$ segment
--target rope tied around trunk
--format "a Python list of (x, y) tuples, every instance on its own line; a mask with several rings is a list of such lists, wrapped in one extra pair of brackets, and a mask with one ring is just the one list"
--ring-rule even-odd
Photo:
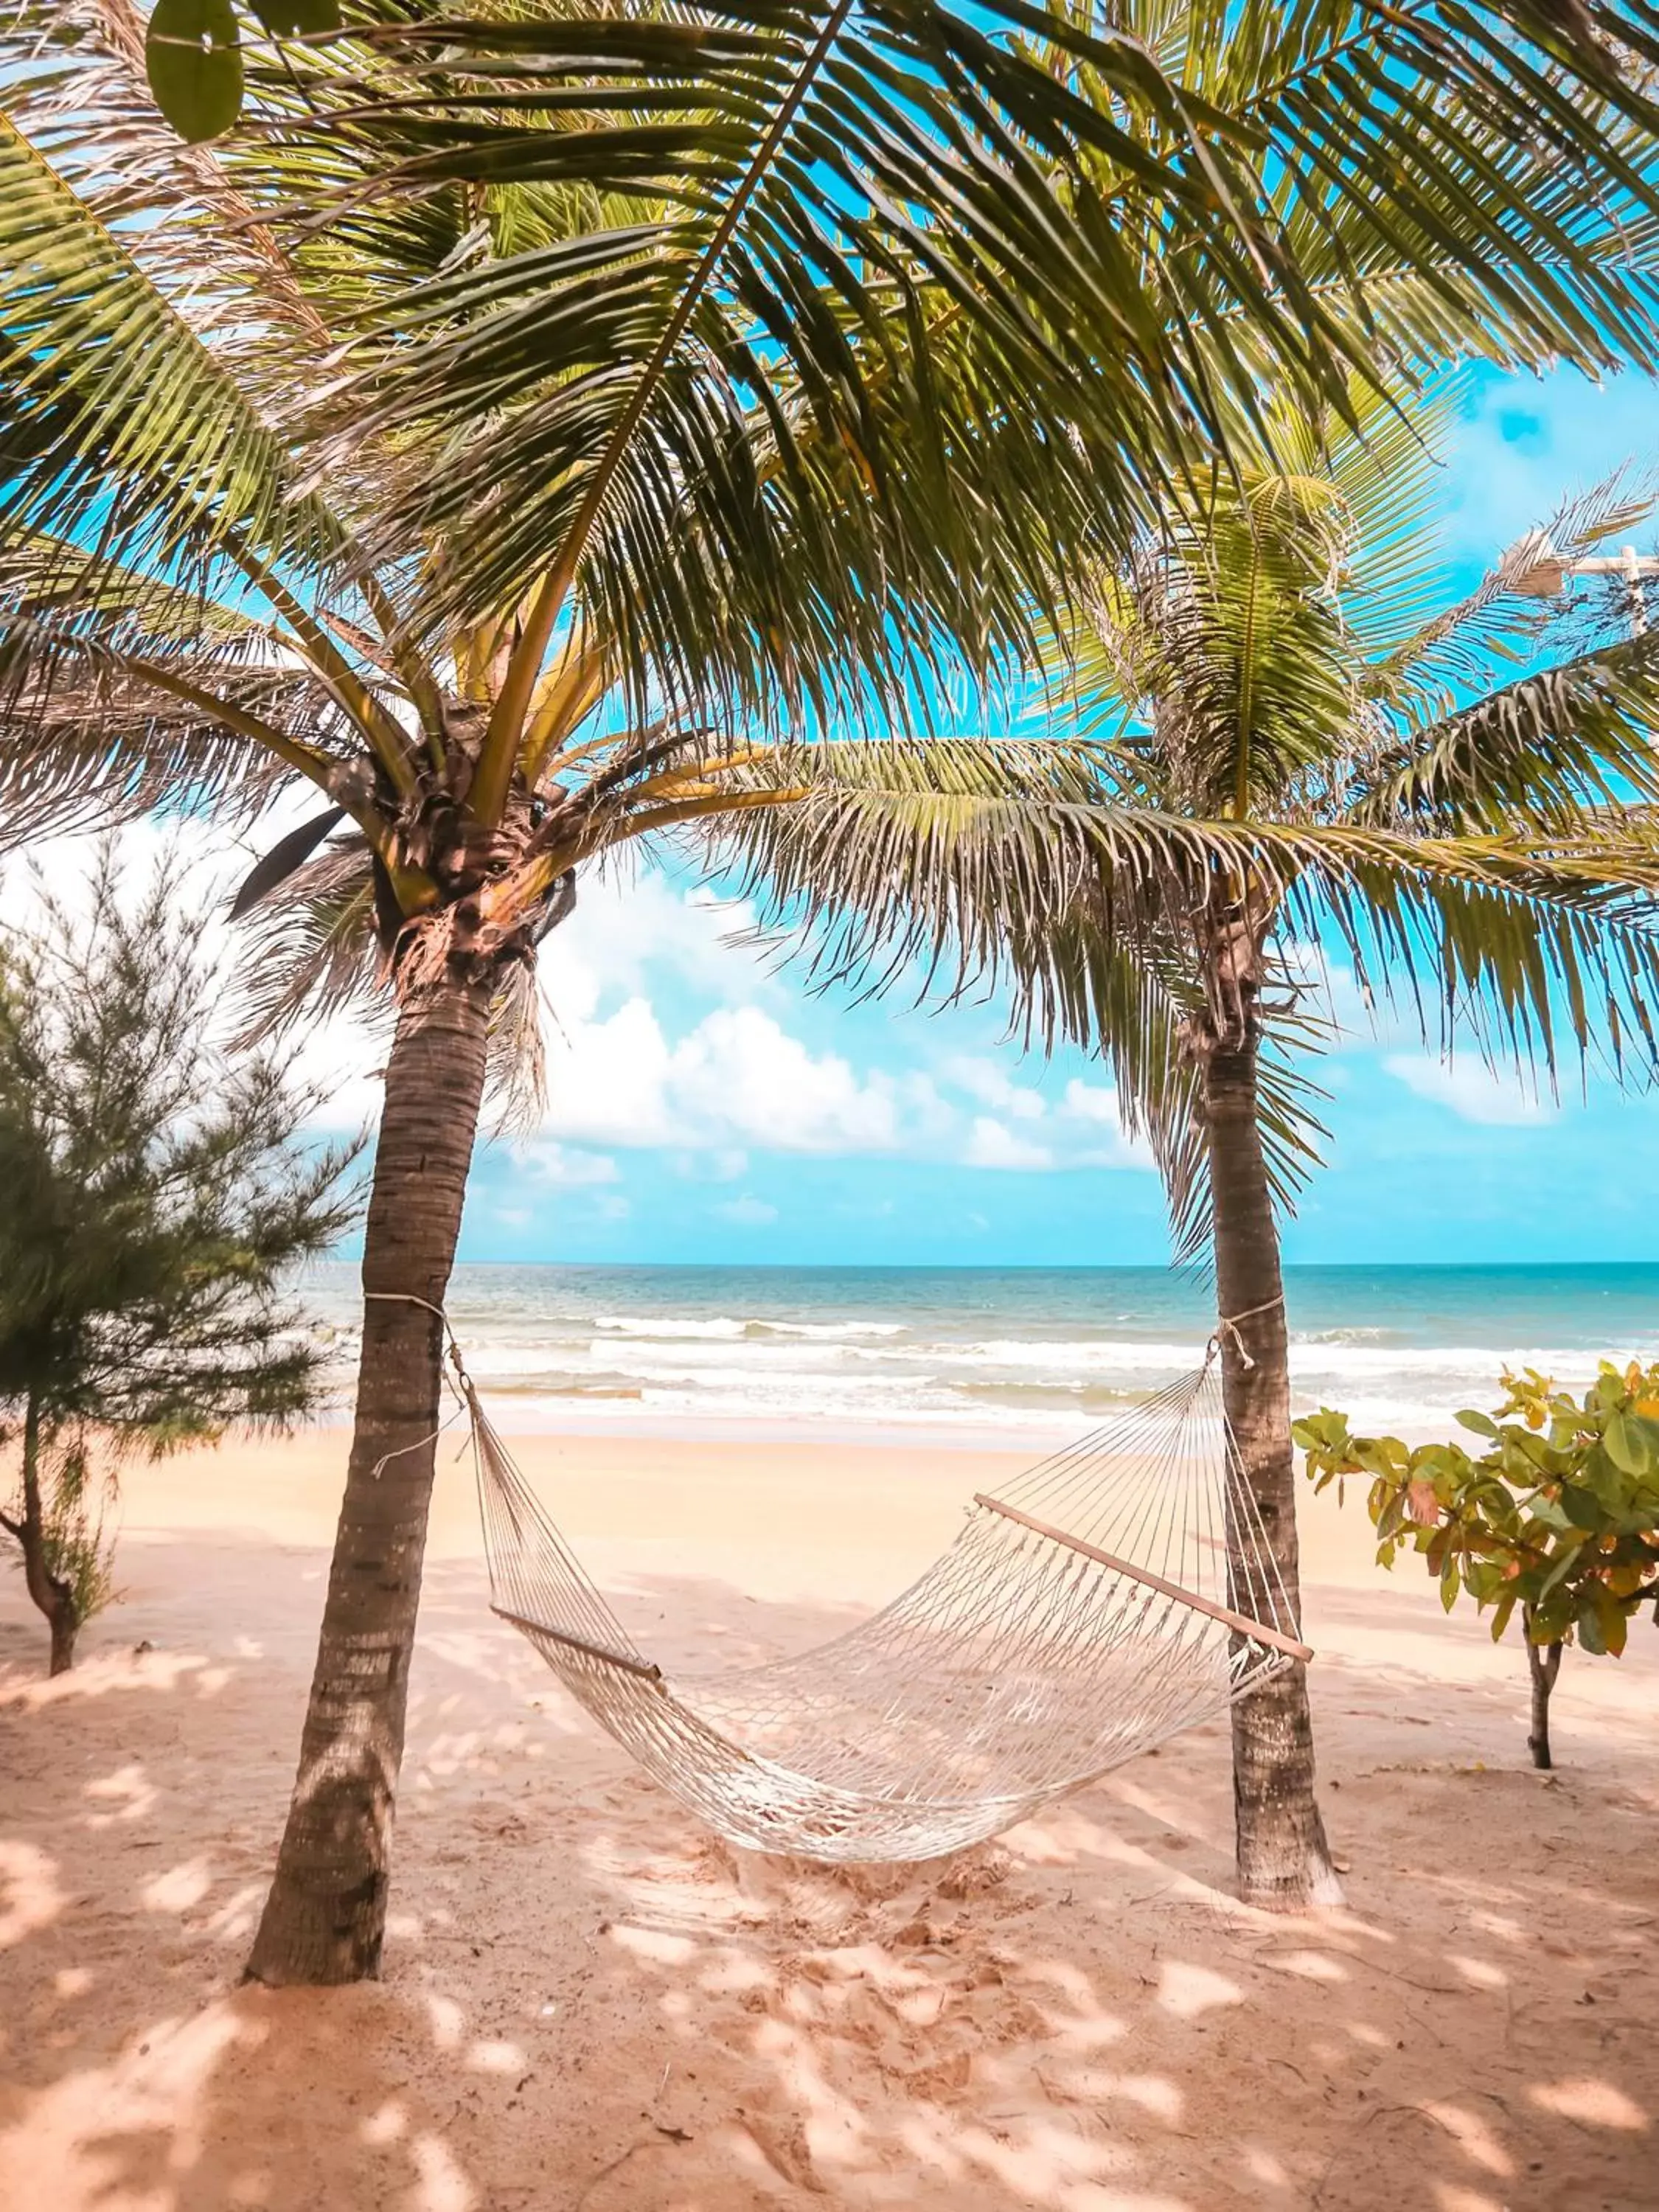
[(426, 1435), (381, 1455), (370, 1470), (371, 1479), (378, 1482), (386, 1467), (396, 1459), (435, 1443), (471, 1406), (472, 1386), (462, 1363), (459, 1346), (445, 1310), (428, 1301), (410, 1293), (363, 1291), (364, 1302), (407, 1303), (423, 1309), (438, 1318), (449, 1341), (449, 1358), (460, 1383), (450, 1385), (457, 1390), (458, 1403), (448, 1417)]
[(1240, 1324), (1285, 1304), (1282, 1291), (1268, 1300), (1233, 1316), (1221, 1316), (1206, 1349), (1206, 1366), (1220, 1350), (1224, 1336), (1230, 1334), (1245, 1370), (1253, 1370), (1256, 1364), (1245, 1346), (1240, 1333)]

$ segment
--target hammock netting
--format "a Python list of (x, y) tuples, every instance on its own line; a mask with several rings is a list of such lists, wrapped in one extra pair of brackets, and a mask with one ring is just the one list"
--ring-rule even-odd
[(467, 1383), (494, 1610), (522, 1632), (580, 1703), (655, 1778), (732, 1843), (766, 1851), (843, 1861), (924, 1861), (983, 1839), (1226, 1707), (1307, 1656), (1225, 1419), (1216, 1359), (1205, 1366), (990, 1496), (977, 1496), (953, 1545), (892, 1603), (834, 1639), (788, 1659), (671, 1680), (638, 1648), (528, 1486)]

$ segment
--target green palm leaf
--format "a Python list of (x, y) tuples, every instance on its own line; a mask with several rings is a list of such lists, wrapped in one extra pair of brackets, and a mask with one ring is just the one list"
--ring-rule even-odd
[(96, 540), (125, 563), (170, 574), (181, 561), (266, 560), (276, 551), (295, 566), (314, 568), (337, 554), (343, 533), (319, 501), (298, 494), (284, 447), (253, 408), (228, 362), (221, 361), (143, 272), (123, 242), (64, 183), (9, 118), (0, 118), (0, 357), (3, 357), (5, 399), (0, 418), (0, 530), (25, 526), (66, 540)]

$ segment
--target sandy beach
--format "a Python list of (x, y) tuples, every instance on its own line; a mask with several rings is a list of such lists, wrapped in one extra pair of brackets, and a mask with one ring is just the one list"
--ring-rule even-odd
[[(1376, 1572), (1359, 1510), (1304, 1498), (1305, 1604), (1327, 1816), (1346, 1872), (1346, 1908), (1281, 1920), (1232, 1899), (1225, 1728), (1206, 1727), (980, 1850), (921, 1869), (829, 1870), (735, 1856), (629, 1765), (486, 1607), (469, 1467), (444, 1454), (413, 1690), (385, 1979), (374, 1987), (276, 1994), (237, 1984), (289, 1790), (343, 1457), (338, 1431), (136, 1469), (125, 1484), (118, 1607), (91, 1626), (75, 1674), (46, 1684), (43, 1632), (15, 1575), (0, 1583), (0, 2205), (21, 2212), (768, 2212), (815, 2203), (936, 2212), (1224, 2212), (1237, 2205), (1343, 2212), (1621, 2212), (1657, 2202), (1655, 1819), (1659, 1808), (1659, 1640), (1644, 1623), (1621, 1663), (1569, 1656), (1556, 1701), (1557, 1773), (1527, 1765), (1522, 1655), (1440, 1610), (1428, 1583)], [(814, 1640), (884, 1598), (949, 1539), (963, 1501), (1011, 1463), (975, 1452), (538, 1435), (521, 1456), (640, 1639), (670, 1668), (781, 1652)]]

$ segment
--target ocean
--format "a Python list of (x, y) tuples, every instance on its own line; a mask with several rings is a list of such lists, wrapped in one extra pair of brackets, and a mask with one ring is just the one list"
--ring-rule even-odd
[[(629, 1427), (689, 1435), (763, 1432), (1049, 1441), (1093, 1425), (1197, 1363), (1212, 1323), (1212, 1294), (1203, 1280), (1151, 1268), (992, 1269), (461, 1265), (456, 1269), (447, 1309), (469, 1367), (504, 1429)], [(1659, 1357), (1659, 1265), (1297, 1267), (1285, 1270), (1294, 1407), (1339, 1406), (1366, 1426), (1446, 1422), (1461, 1406), (1492, 1404), (1504, 1364), (1539, 1366), (1565, 1383), (1588, 1380), (1599, 1357)], [(347, 1392), (359, 1310), (356, 1267), (333, 1263), (307, 1272), (301, 1299), (331, 1335)]]

